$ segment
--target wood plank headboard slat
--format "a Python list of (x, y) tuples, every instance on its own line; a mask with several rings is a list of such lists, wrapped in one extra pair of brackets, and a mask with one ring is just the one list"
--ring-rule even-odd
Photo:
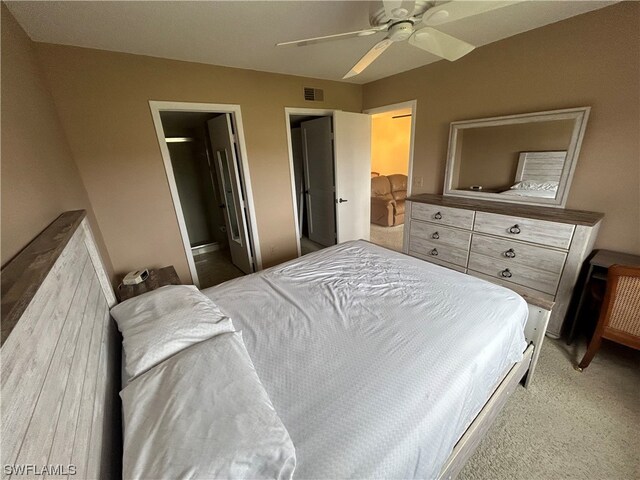
[(560, 182), (564, 170), (567, 153), (566, 151), (550, 151), (546, 152), (520, 152), (515, 180), (516, 182), (528, 180), (539, 181), (539, 182), (552, 181)]
[(1, 332), (0, 347), (11, 332), (52, 267), (86, 215), (86, 210), (64, 212), (1, 270), (1, 320), (0, 324)]
[[(0, 348), (1, 367), (0, 453), (3, 478), (19, 478), (7, 471), (7, 467), (30, 465), (41, 467), (45, 465), (75, 466), (74, 478), (116, 478), (120, 475), (122, 444), (118, 392), (120, 384), (120, 343), (118, 333), (109, 311), (116, 301), (84, 211), (65, 212), (2, 270), (2, 326), (3, 342)], [(47, 478), (68, 478), (64, 475), (47, 475)]]

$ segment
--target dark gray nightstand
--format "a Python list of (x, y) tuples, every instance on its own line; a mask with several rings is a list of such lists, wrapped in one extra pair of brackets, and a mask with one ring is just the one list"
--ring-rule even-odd
[(125, 285), (121, 283), (118, 287), (117, 291), (120, 301), (124, 301), (131, 298), (167, 285), (180, 285), (181, 283), (179, 278), (173, 266), (169, 266), (159, 269), (149, 269), (149, 277), (142, 283), (135, 285)]

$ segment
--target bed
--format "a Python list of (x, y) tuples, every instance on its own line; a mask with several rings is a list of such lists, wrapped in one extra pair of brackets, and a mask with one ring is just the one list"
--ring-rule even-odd
[(529, 310), (524, 300), (509, 290), (359, 240), (333, 247), (246, 278), (203, 291), (233, 319), (235, 327), (243, 332), (244, 341), (260, 377), (296, 447), (298, 478), (434, 478), (439, 473), (451, 450), (508, 369), (521, 360), (526, 347), (524, 328)]
[[(298, 463), (293, 478), (326, 477), (455, 478), (512, 392), (522, 380), (530, 383), (549, 315), (549, 307), (529, 299), (529, 304), (512, 291), (360, 241), (346, 243), (204, 291), (240, 332), (261, 383), (294, 444)], [(14, 409), (2, 411), (3, 462), (64, 463), (75, 457), (61, 445), (84, 443), (82, 473), (101, 478), (116, 476), (120, 417), (112, 386), (118, 382), (118, 359), (113, 356), (119, 344), (109, 317), (91, 316), (95, 338), (84, 349), (101, 375), (86, 373), (62, 361), (63, 368), (50, 369), (57, 348), (43, 355), (35, 338), (29, 337), (25, 311), (32, 318), (46, 318), (52, 308), (66, 311), (55, 338), (77, 339), (86, 321), (87, 304), (109, 305), (113, 295), (103, 281), (104, 271), (85, 220), (68, 228), (84, 227), (61, 241), (52, 270), (43, 275), (42, 286), (28, 300), (2, 347), (3, 401)], [(42, 372), (36, 385), (14, 385), (12, 392), (5, 389), (7, 359), (14, 364), (35, 357)], [(71, 306), (50, 294), (51, 282), (83, 288), (87, 280), (94, 297), (75, 296)], [(46, 404), (26, 392), (63, 379), (65, 387)], [(41, 431), (52, 431), (29, 449), (30, 458), (20, 450), (24, 440)], [(193, 363), (188, 374), (213, 379), (211, 366)], [(89, 417), (60, 408), (65, 403), (91, 406)], [(73, 387), (86, 377), (94, 379), (91, 390)], [(78, 249), (89, 249), (91, 254), (69, 264)], [(50, 418), (33, 414), (46, 409)], [(169, 359), (145, 373), (151, 375)], [(151, 417), (155, 412), (140, 412)]]
[(540, 198), (555, 198), (565, 165), (567, 151), (547, 151), (543, 152), (520, 152), (515, 179), (515, 183), (507, 190), (499, 193), (503, 195)]

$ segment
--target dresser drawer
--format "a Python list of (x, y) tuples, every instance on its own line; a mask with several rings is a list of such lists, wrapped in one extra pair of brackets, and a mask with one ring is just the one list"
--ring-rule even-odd
[(474, 211), (428, 204), (412, 202), (411, 211), (412, 218), (444, 225), (452, 226), (472, 230), (475, 212)]
[(522, 264), (518, 265), (505, 260), (499, 260), (495, 258), (483, 255), (476, 252), (472, 252), (469, 257), (468, 269), (475, 271), (500, 280), (520, 285), (555, 296), (560, 277), (560, 273), (554, 273), (533, 268)]
[(508, 265), (529, 267), (537, 270), (541, 270), (555, 274), (561, 275), (567, 255), (565, 252), (560, 251), (510, 240), (501, 240), (475, 233), (471, 242), (471, 252), (480, 254), (504, 262)]
[(459, 266), (466, 267), (468, 254), (468, 249), (458, 248), (411, 236), (409, 240), (409, 254), (415, 253), (451, 263)]
[(471, 238), (471, 232), (451, 228), (436, 224), (419, 221), (416, 220), (411, 222), (410, 231), (410, 236), (434, 242), (436, 244), (444, 244), (461, 249), (468, 250)]
[(461, 273), (467, 273), (466, 267), (464, 267), (440, 260), (436, 257), (433, 257), (429, 255), (423, 255), (419, 253), (415, 252), (411, 252), (410, 255), (425, 261), (457, 271)]
[(574, 229), (574, 225), (526, 218), (481, 212), (477, 212), (474, 227), (474, 231), (485, 233), (518, 240), (561, 248), (568, 249), (570, 245)]

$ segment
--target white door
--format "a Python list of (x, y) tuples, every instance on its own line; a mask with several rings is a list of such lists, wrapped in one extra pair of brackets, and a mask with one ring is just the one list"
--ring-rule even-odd
[(332, 122), (330, 117), (323, 117), (301, 123), (302, 135), (307, 218), (309, 237), (312, 241), (325, 246), (330, 246), (336, 243), (335, 195), (334, 180), (334, 167), (332, 129)]
[(240, 169), (232, 126), (231, 114), (226, 113), (208, 121), (207, 122), (213, 156), (213, 161), (217, 174), (220, 190), (222, 194), (225, 213), (224, 215), (231, 255), (233, 264), (245, 273), (250, 273), (254, 272), (253, 259), (249, 238), (249, 234)]
[(342, 112), (334, 112), (334, 120), (336, 209), (337, 239), (338, 243), (359, 239), (369, 240), (370, 231), (371, 161), (371, 117), (365, 114)]

